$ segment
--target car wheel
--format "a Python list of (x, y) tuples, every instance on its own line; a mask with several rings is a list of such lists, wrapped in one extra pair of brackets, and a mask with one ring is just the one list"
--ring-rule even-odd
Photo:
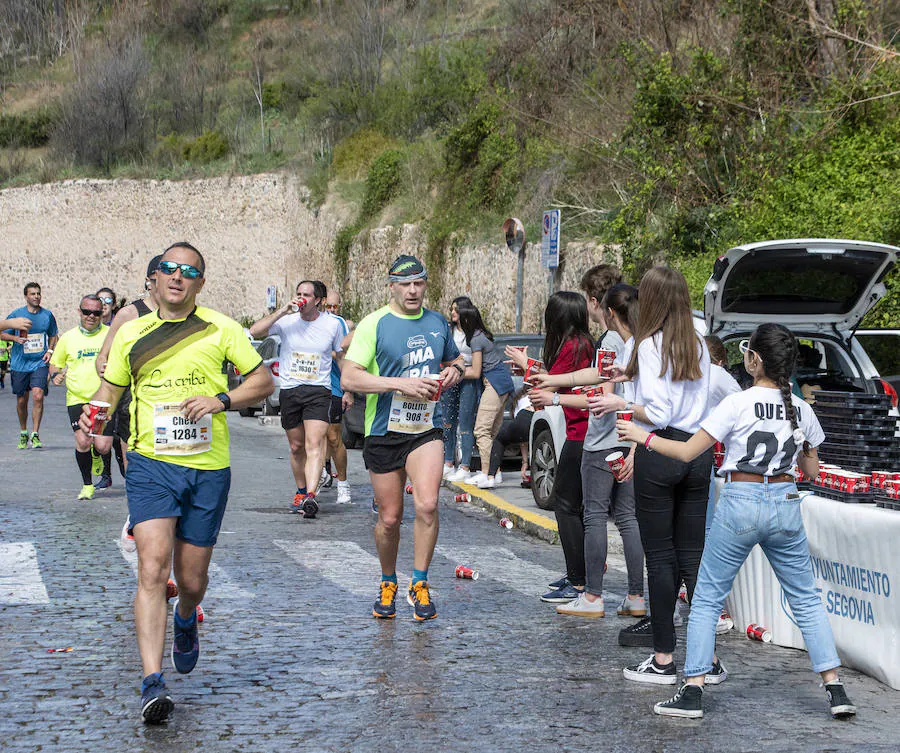
[(557, 460), (551, 431), (545, 428), (538, 432), (533, 443), (531, 454), (532, 492), (536, 505), (542, 510), (553, 510), (551, 497), (557, 466)]
[(346, 449), (357, 449), (361, 444), (362, 440), (362, 436), (348, 427), (346, 423), (342, 423), (341, 430), (343, 444)]

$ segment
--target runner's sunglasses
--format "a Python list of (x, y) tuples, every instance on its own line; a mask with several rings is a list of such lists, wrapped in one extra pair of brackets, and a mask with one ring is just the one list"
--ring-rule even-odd
[(189, 279), (195, 279), (203, 277), (202, 272), (194, 266), (187, 264), (181, 264), (169, 261), (163, 261), (158, 264), (157, 270), (166, 275), (170, 275), (174, 274), (176, 270), (180, 270), (183, 277)]
[(99, 316), (103, 315), (101, 310), (96, 310), (90, 309), (80, 308), (81, 313), (86, 316)]

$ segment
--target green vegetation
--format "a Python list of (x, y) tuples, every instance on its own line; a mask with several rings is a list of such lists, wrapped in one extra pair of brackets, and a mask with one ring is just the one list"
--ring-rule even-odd
[[(594, 238), (623, 246), (628, 275), (635, 279), (651, 264), (666, 260), (685, 271), (697, 304), (714, 257), (733, 244), (779, 237), (835, 236), (900, 244), (900, 55), (894, 42), (900, 23), (898, 0), (817, 0), (812, 16), (808, 0), (634, 0), (540, 0), (521, 2), (402, 0), (102, 0), (98, 3), (34, 1), (0, 4), (0, 24), (10, 39), (0, 47), (0, 186), (81, 176), (188, 177), (282, 169), (300, 174), (316, 207), (335, 195), (355, 208), (333, 247), (339, 275), (345, 274), (351, 245), (361, 232), (382, 223), (419, 222), (427, 232), (426, 260), (437, 273), (460, 242), (496, 239), (504, 216), (520, 215), (534, 241), (540, 210), (554, 206), (563, 210), (564, 240)], [(900, 325), (900, 273), (886, 280), (893, 294), (866, 321), (881, 326)], [(433, 274), (428, 294), (438, 296), (439, 274)]]

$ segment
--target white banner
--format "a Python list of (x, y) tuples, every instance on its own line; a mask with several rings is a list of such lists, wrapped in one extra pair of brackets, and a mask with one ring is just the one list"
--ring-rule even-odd
[[(900, 594), (893, 589), (900, 583), (900, 549), (895, 545), (900, 539), (900, 512), (882, 509), (869, 505), (843, 503), (808, 494), (800, 504), (808, 538), (814, 576), (833, 631), (837, 650), (843, 665), (860, 671), (900, 690)], [(760, 623), (772, 632), (774, 644), (806, 649), (780, 585), (760, 548), (756, 546), (737, 576), (727, 604), (737, 629), (745, 630), (749, 623)]]

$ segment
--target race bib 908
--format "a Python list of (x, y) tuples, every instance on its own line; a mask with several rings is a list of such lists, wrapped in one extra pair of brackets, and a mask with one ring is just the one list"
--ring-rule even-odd
[(412, 399), (399, 393), (394, 393), (391, 403), (388, 424), (389, 431), (407, 434), (421, 434), (433, 428), (433, 420), (436, 401), (420, 401)]

